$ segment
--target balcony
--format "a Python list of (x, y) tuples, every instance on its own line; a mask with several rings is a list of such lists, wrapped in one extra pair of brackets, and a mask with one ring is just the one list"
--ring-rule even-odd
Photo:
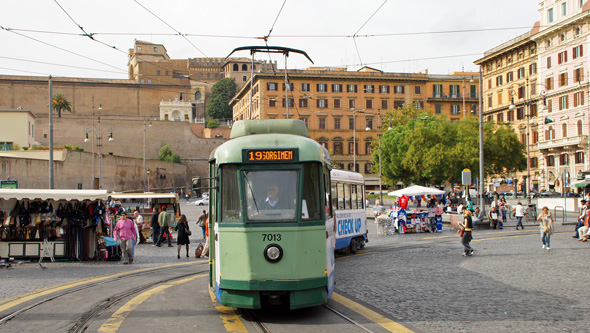
[(471, 100), (478, 101), (478, 97), (477, 94), (470, 94), (470, 93), (462, 95), (463, 94), (440, 94), (434, 93), (426, 99), (429, 101), (454, 101), (463, 100), (463, 96), (466, 100)]
[(565, 148), (575, 146), (586, 146), (588, 143), (588, 135), (580, 135), (578, 136), (568, 137), (564, 138), (548, 140), (540, 141), (538, 143), (538, 150), (549, 150), (554, 149)]

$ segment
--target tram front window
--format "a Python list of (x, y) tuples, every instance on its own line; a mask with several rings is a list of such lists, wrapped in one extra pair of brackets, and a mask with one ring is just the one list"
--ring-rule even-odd
[(271, 171), (245, 171), (243, 175), (243, 188), (245, 192), (247, 215), (249, 220), (294, 220), (296, 217), (296, 201), (298, 190), (297, 171), (293, 170), (273, 170)]

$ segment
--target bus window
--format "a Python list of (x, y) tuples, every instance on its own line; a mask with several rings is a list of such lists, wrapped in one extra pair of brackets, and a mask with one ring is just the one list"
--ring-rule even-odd
[(223, 165), (221, 168), (222, 178), (221, 176), (223, 198), (221, 198), (222, 202), (222, 221), (237, 221), (241, 220), (241, 213), (240, 200), (238, 186), (237, 166), (233, 165)]
[[(249, 220), (261, 221), (268, 220), (294, 220), (296, 216), (295, 212), (298, 189), (298, 172), (294, 170), (265, 170), (263, 171), (244, 171), (242, 187), (246, 201), (246, 206), (247, 216)], [(318, 184), (314, 185), (319, 188)]]
[(345, 191), (344, 186), (346, 185), (338, 183), (340, 184), (337, 184), (338, 192), (338, 210), (342, 210), (345, 209), (345, 205), (344, 203), (346, 198), (345, 197)]
[(303, 180), (302, 205), (302, 210), (301, 215), (303, 219), (319, 220), (321, 216), (321, 211), (320, 207), (322, 198), (320, 195), (321, 184), (320, 179), (319, 165), (317, 164), (308, 163), (304, 165)]
[(336, 210), (338, 209), (339, 195), (338, 197), (337, 185), (335, 184), (331, 184), (332, 202), (333, 209)]
[(344, 184), (345, 194), (345, 209), (351, 209), (351, 185), (349, 184)]

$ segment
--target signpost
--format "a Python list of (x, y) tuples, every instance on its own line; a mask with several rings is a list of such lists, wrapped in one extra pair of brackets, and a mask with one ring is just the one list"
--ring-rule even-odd
[(0, 188), (3, 189), (17, 189), (18, 187), (18, 180), (0, 180)]
[(464, 169), (462, 172), (462, 184), (465, 188), (465, 195), (466, 201), (469, 201), (470, 200), (470, 196), (469, 189), (472, 182), (471, 179), (471, 173), (470, 169)]

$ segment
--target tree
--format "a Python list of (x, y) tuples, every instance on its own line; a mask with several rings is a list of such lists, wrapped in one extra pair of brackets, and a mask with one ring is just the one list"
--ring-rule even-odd
[[(433, 185), (460, 179), (461, 171), (466, 168), (470, 169), (475, 177), (479, 175), (478, 121), (476, 117), (469, 117), (462, 120), (452, 122), (443, 117), (417, 117), (399, 120), (396, 126), (390, 131), (385, 132), (381, 143), (382, 155), (382, 174), (386, 179), (394, 183), (401, 181), (406, 185), (412, 183)], [(526, 158), (524, 144), (519, 141), (516, 134), (509, 126), (499, 126), (486, 123), (484, 127), (484, 153), (485, 161), (484, 172), (488, 174), (505, 174), (526, 168)], [(378, 150), (374, 150), (374, 162), (378, 164)]]
[(225, 78), (213, 85), (211, 95), (207, 103), (206, 113), (211, 117), (217, 119), (231, 119), (233, 116), (233, 112), (229, 103), (237, 92), (237, 86), (233, 78)]
[(62, 111), (66, 111), (71, 112), (71, 104), (66, 98), (63, 94), (55, 94), (52, 99), (53, 109), (57, 111), (58, 113), (58, 117), (61, 117), (61, 113)]
[(180, 157), (178, 154), (174, 154), (170, 146), (171, 145), (166, 144), (162, 142), (158, 158), (158, 160), (163, 161), (176, 163), (180, 163)]

